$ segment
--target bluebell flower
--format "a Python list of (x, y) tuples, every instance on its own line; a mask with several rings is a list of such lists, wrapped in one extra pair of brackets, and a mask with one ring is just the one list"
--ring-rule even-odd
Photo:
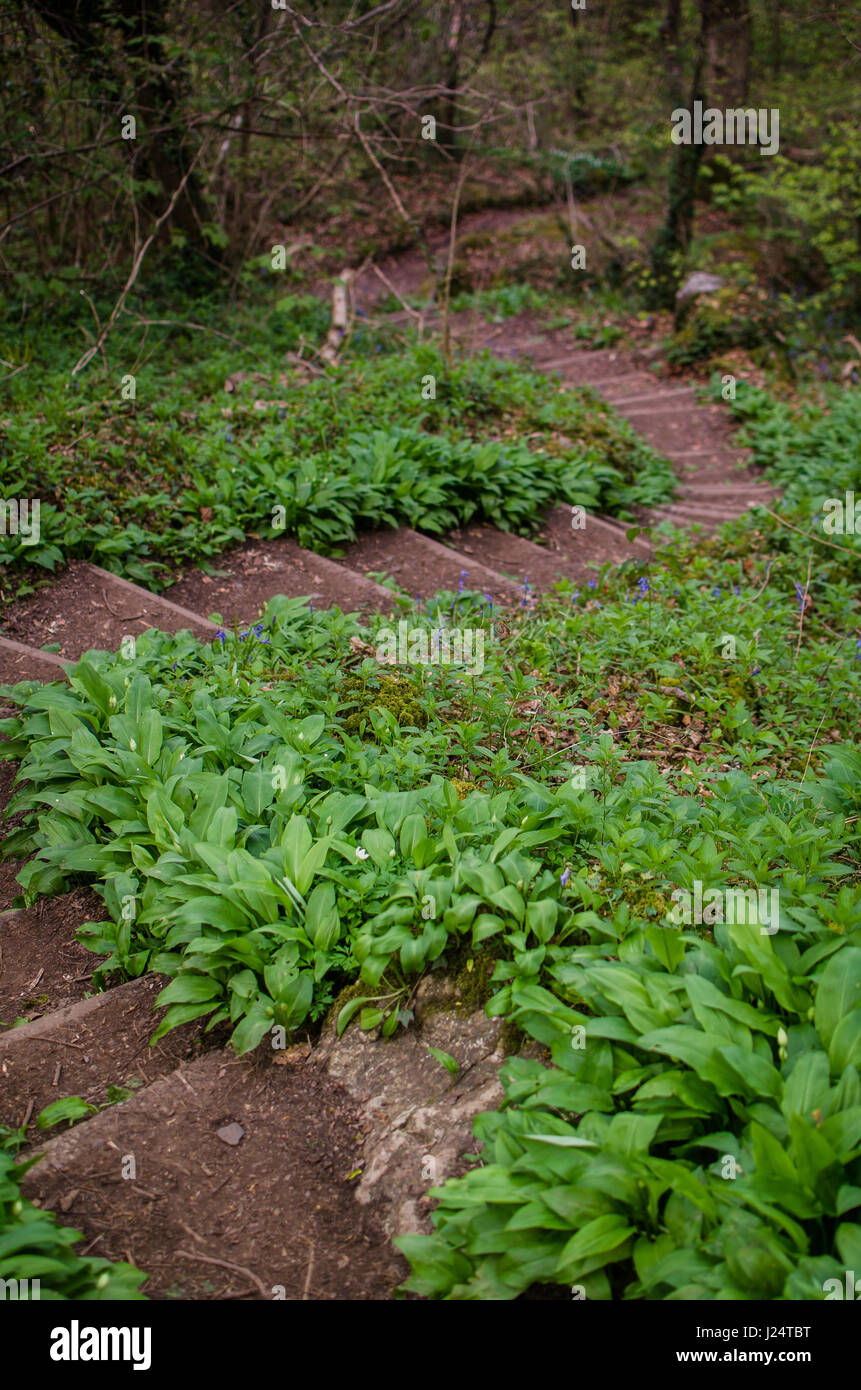
[(713, 591), (713, 597), (720, 598), (722, 592), (720, 587), (716, 586)]
[(571, 871), (570, 868), (566, 868), (560, 876), (560, 882), (561, 886), (565, 886), (570, 876)]
[(753, 669), (751, 674), (754, 675), (758, 674), (760, 670), (758, 666), (754, 668)]
[(226, 639), (226, 633), (220, 629), (216, 632), (215, 639), (224, 643)]
[(587, 587), (591, 589), (597, 589), (597, 581), (592, 580), (587, 582)]
[(462, 570), (459, 575), (458, 593), (464, 593), (464, 581), (467, 576), (468, 578), (468, 571)]

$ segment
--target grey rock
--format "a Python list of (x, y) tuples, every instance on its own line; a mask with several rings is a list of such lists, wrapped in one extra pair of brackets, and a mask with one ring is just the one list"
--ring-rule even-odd
[(234, 1122), (220, 1128), (217, 1132), (217, 1137), (230, 1146), (237, 1146), (244, 1136), (244, 1131), (241, 1125)]
[(721, 276), (699, 271), (691, 273), (676, 293), (676, 304), (680, 306), (700, 294), (713, 293), (721, 289), (726, 282)]
[[(429, 977), (420, 985), (414, 1001), (415, 1023), (385, 1040), (351, 1026), (338, 1040), (333, 1016), (327, 1023), (315, 1054), (315, 1062), (347, 1090), (357, 1107), (366, 1137), (364, 1171), (355, 1193), (360, 1204), (381, 1203), (383, 1220), (390, 1235), (430, 1230), (428, 1191), (454, 1173), (463, 1154), (477, 1150), (471, 1124), (480, 1111), (495, 1109), (503, 1096), (497, 1073), (505, 1058), (501, 1020), (487, 1018), (483, 1008), (468, 1013), (460, 1004), (453, 981)], [(427, 1051), (431, 1045), (454, 1056), (461, 1067), (455, 1078)]]

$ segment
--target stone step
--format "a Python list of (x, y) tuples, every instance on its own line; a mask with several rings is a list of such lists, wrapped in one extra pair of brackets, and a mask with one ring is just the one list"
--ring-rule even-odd
[[(20, 1026), (0, 1033), (0, 1123), (15, 1127), (30, 1123), (50, 1102), (74, 1095), (96, 1105), (107, 1100), (109, 1086), (143, 1085), (168, 1072), (192, 1052), (203, 1025), (196, 1020), (176, 1028), (154, 1046), (149, 1045), (157, 1022), (153, 1012), (155, 999), (168, 980), (149, 974), (63, 1007)], [(39, 967), (34, 960), (34, 975)]]
[(275, 1067), (276, 1053), (262, 1049), (242, 1059), (220, 1049), (174, 1069), (133, 1096), (50, 1140), (24, 1179), (23, 1193), (40, 1206), (62, 1213), (63, 1223), (82, 1231), (94, 1253), (116, 1260), (129, 1260), (151, 1275), (143, 1290), (150, 1298), (287, 1300), (386, 1300), (409, 1271), (384, 1234), (378, 1208), (357, 1203), (353, 1189), (364, 1160), (360, 1118), (348, 1094), (322, 1071), (298, 1061)]
[[(382, 572), (389, 575), (413, 598), (428, 598), (440, 590), (458, 591), (460, 587), (489, 593), (496, 604), (511, 604), (520, 600), (518, 585), (484, 562), (484, 557), (471, 547), (467, 552), (460, 543), (461, 532), (452, 533), (452, 546), (406, 528), (392, 530), (365, 533), (352, 545), (346, 548), (342, 565), (363, 572)], [(387, 591), (390, 603), (392, 595)]]
[(46, 587), (15, 608), (6, 631), (11, 638), (24, 638), (33, 645), (59, 643), (61, 660), (75, 661), (89, 649), (114, 651), (119, 649), (125, 636), (138, 636), (148, 628), (158, 628), (169, 633), (189, 628), (201, 640), (210, 640), (217, 628), (196, 613), (90, 563), (77, 563), (70, 566)]
[(230, 629), (256, 622), (270, 599), (277, 595), (307, 598), (317, 608), (337, 606), (343, 611), (391, 610), (394, 600), (391, 592), (342, 563), (318, 555), (301, 547), (292, 538), (281, 537), (267, 541), (253, 541), (220, 557), (218, 563), (219, 575), (209, 576), (196, 569), (190, 569), (166, 593), (193, 606), (201, 613), (220, 615), (221, 625)]

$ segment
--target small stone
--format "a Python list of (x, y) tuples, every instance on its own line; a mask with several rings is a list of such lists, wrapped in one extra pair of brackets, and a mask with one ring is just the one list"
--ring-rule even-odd
[(244, 1130), (239, 1124), (234, 1122), (220, 1128), (217, 1132), (217, 1137), (230, 1146), (235, 1146), (239, 1144), (244, 1135)]
[(703, 293), (713, 293), (721, 289), (726, 282), (722, 277), (705, 272), (697, 272), (691, 273), (677, 292), (676, 297), (677, 306), (683, 304), (689, 299)]

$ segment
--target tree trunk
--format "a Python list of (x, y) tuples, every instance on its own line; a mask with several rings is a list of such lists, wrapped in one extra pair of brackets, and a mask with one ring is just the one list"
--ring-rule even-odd
[(749, 81), (751, 38), (751, 18), (748, 0), (699, 0), (706, 40), (706, 71), (705, 84), (710, 104), (720, 109), (735, 108), (746, 104)]
[[(182, 147), (184, 130), (180, 129), (187, 90), (186, 74), (180, 63), (169, 64), (164, 53), (167, 0), (80, 0), (64, 13), (54, 0), (27, 0), (35, 14), (71, 45), (78, 65), (87, 82), (89, 93), (119, 107), (128, 73), (110, 56), (118, 51), (131, 54), (132, 65), (141, 64), (145, 72), (137, 87), (136, 99), (128, 113), (144, 119), (133, 150), (137, 153), (136, 174), (154, 179), (168, 201), (181, 182), (189, 163)], [(174, 209), (172, 220), (193, 245), (205, 250), (209, 259), (217, 259), (217, 252), (202, 235), (201, 227), (209, 218), (197, 172), (193, 170)], [(146, 124), (156, 131), (174, 127), (160, 134), (147, 135)], [(121, 45), (114, 45), (110, 30), (121, 37)], [(157, 216), (163, 207), (148, 209)]]
[[(704, 151), (703, 144), (692, 143), (676, 145), (669, 176), (666, 219), (652, 246), (651, 259), (653, 282), (649, 298), (653, 308), (672, 307), (682, 272), (684, 257), (690, 241), (694, 220), (696, 182)], [(682, 84), (681, 71), (678, 59), (678, 37), (680, 10), (679, 0), (668, 0), (668, 9), (662, 38), (667, 66), (667, 89), (672, 102), (678, 102)], [(709, 48), (710, 6), (715, 0), (700, 0), (701, 21), (688, 107), (692, 112), (695, 101), (705, 102), (704, 79)]]

